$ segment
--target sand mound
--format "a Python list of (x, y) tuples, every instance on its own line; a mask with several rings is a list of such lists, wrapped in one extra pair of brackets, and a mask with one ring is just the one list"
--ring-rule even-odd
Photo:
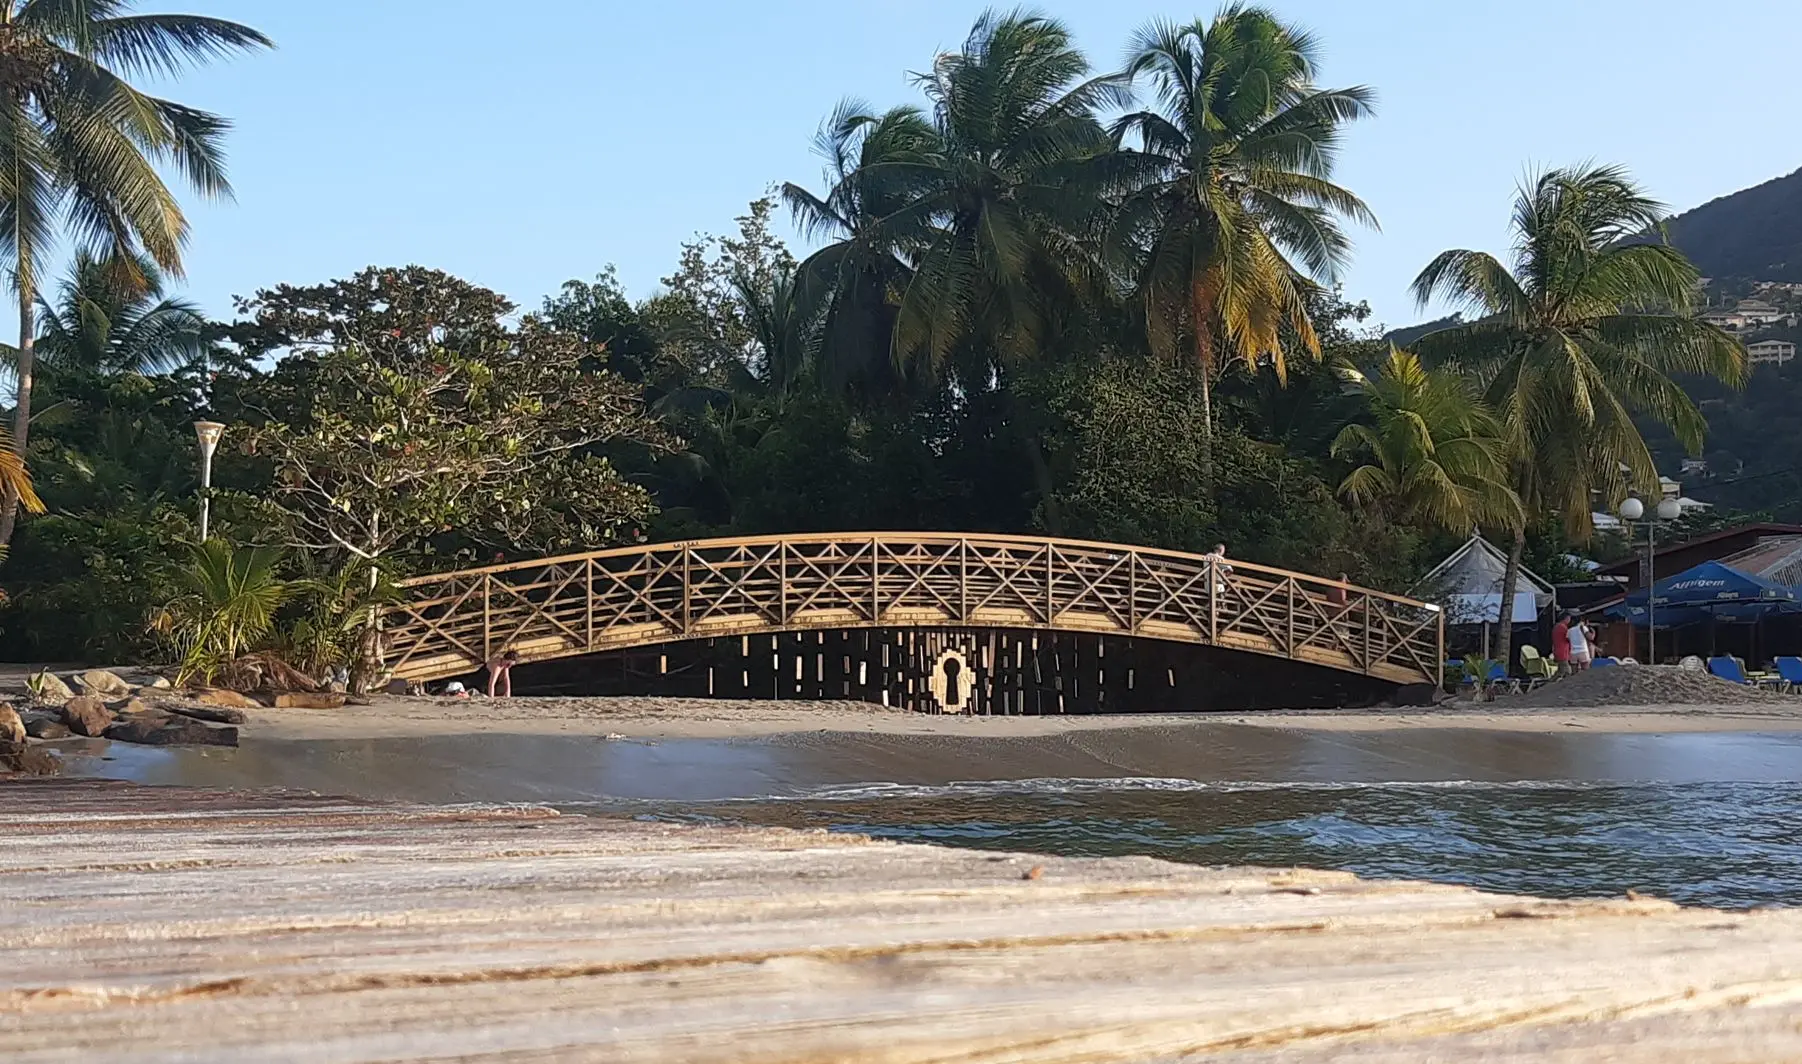
[(1802, 698), (1730, 683), (1704, 672), (1671, 666), (1637, 666), (1627, 665), (1590, 670), (1543, 686), (1527, 694), (1499, 696), (1494, 704), (1514, 708), (1563, 708), (1613, 706), (1788, 704), (1802, 708)]

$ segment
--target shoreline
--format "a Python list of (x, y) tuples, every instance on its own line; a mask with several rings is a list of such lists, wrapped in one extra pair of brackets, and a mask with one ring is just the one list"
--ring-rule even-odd
[(340, 710), (253, 710), (246, 735), (277, 740), (391, 739), (470, 735), (560, 735), (641, 739), (752, 739), (825, 732), (861, 735), (1033, 738), (1153, 729), (1206, 731), (1226, 727), (1295, 732), (1354, 733), (1465, 730), (1523, 734), (1557, 734), (1580, 731), (1617, 735), (1802, 732), (1802, 704), (1630, 706), (1559, 709), (1511, 707), (1502, 702), (1423, 709), (1341, 710), (1276, 710), (1251, 712), (989, 717), (920, 714), (862, 702), (759, 700), (737, 701), (630, 696), (578, 698), (453, 699), (373, 695), (369, 705), (352, 705)]

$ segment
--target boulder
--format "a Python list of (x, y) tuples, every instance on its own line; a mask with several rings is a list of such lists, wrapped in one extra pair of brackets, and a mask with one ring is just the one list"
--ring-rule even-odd
[(79, 674), (74, 678), (84, 694), (104, 699), (121, 698), (131, 694), (131, 685), (115, 673), (102, 669), (90, 669)]
[(73, 690), (63, 680), (46, 670), (38, 673), (28, 679), (27, 688), (38, 703), (60, 706), (75, 696)]
[(32, 738), (48, 741), (69, 738), (72, 734), (71, 730), (61, 721), (51, 717), (35, 716), (24, 723), (26, 734)]
[(223, 689), (203, 688), (194, 692), (193, 699), (203, 705), (222, 708), (245, 709), (260, 708), (260, 703), (239, 692)]
[(59, 760), (48, 751), (35, 748), (23, 742), (0, 742), (0, 773), (19, 773), (29, 775), (55, 775), (61, 766)]
[(274, 707), (284, 709), (340, 709), (346, 705), (347, 696), (340, 693), (327, 693), (289, 692), (277, 695), (274, 700)]
[(108, 703), (107, 708), (116, 716), (132, 716), (150, 714), (163, 715), (163, 711), (154, 709), (139, 697), (133, 696), (123, 700)]
[(165, 704), (165, 708), (168, 713), (180, 715), (207, 722), (237, 725), (247, 724), (249, 720), (248, 713), (239, 709)]
[(97, 698), (85, 695), (72, 698), (64, 705), (62, 712), (63, 721), (74, 734), (90, 737), (100, 737), (114, 721), (113, 713)]
[(238, 730), (234, 727), (216, 727), (181, 715), (145, 715), (120, 721), (105, 730), (105, 738), (115, 741), (158, 746), (183, 745), (209, 745), (234, 747), (238, 745)]
[(0, 743), (23, 744), (27, 737), (26, 728), (18, 713), (10, 704), (0, 703)]
[(171, 682), (167, 677), (160, 675), (152, 675), (145, 679), (139, 686), (157, 690), (169, 690), (172, 686)]

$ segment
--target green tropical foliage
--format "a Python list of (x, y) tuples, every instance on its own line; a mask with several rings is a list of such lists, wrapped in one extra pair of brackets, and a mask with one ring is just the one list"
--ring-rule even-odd
[(146, 374), (176, 370), (202, 357), (206, 352), (208, 323), (196, 304), (165, 296), (162, 274), (148, 258), (131, 261), (101, 259), (80, 250), (67, 278), (61, 284), (54, 302), (40, 301), (41, 329), (37, 344), (37, 357), (54, 370)]
[(1322, 91), (1312, 83), (1319, 64), (1319, 44), (1262, 9), (1233, 5), (1211, 20), (1182, 25), (1154, 22), (1134, 37), (1129, 72), (1150, 87), (1153, 106), (1128, 114), (1114, 125), (1117, 138), (1139, 150), (1128, 157), (1141, 180), (1110, 219), (1111, 243), (1124, 253), (1135, 276), (1135, 313), (1142, 314), (1152, 351), (1171, 356), (1185, 327), (1195, 362), (1200, 367), (1204, 422), (1212, 423), (1211, 386), (1223, 363), (1236, 360), (1251, 364), (1268, 359), (1280, 380), (1286, 373), (1286, 344), (1318, 357), (1322, 350), (1308, 311), (1308, 295), (1314, 283), (1333, 283), (1350, 250), (1340, 217), (1374, 226), (1375, 218), (1359, 198), (1330, 181), (1344, 125), (1372, 113), (1373, 92), (1363, 87)]
[[(1426, 267), (1413, 285), (1421, 304), (1445, 296), (1481, 317), (1425, 336), (1415, 345), (1424, 356), (1472, 375), (1504, 425), (1511, 467), (1510, 482), (1530, 517), (1555, 513), (1578, 535), (1588, 531), (1592, 492), (1616, 501), (1631, 487), (1656, 492), (1657, 470), (1634, 418), (1637, 413), (1668, 427), (1691, 452), (1700, 451), (1707, 424), (1673, 374), (1706, 375), (1737, 385), (1746, 376), (1745, 352), (1737, 340), (1690, 316), (1699, 273), (1680, 251), (1663, 242), (1630, 242), (1647, 231), (1658, 232), (1665, 212), (1618, 167), (1584, 166), (1547, 171), (1519, 191), (1512, 220), (1514, 243), (1511, 265), (1480, 251), (1447, 250)], [(1504, 586), (1517, 574), (1524, 541), (1517, 534)], [(1507, 661), (1508, 625), (1503, 625), (1501, 656)]]
[[(29, 441), (35, 371), (36, 309), (40, 268), (58, 237), (66, 234), (81, 245), (105, 250), (122, 263), (135, 263), (140, 251), (167, 273), (179, 274), (188, 221), (161, 174), (173, 171), (203, 196), (228, 196), (222, 142), (229, 123), (215, 115), (146, 93), (131, 85), (131, 77), (165, 77), (230, 54), (271, 46), (261, 33), (233, 22), (201, 16), (134, 13), (132, 0), (0, 0), (0, 183), (0, 261), (10, 268), (19, 294), (20, 341), (15, 353), (14, 447), (22, 454)], [(12, 541), (19, 496), (0, 492), (0, 546)]]
[[(608, 267), (565, 285), (530, 314), (482, 285), (421, 267), (373, 267), (341, 281), (272, 285), (239, 302), (234, 322), (203, 322), (159, 286), (175, 266), (131, 226), (88, 233), (70, 281), (40, 306), (21, 369), (43, 354), (26, 453), (46, 513), (23, 521), (4, 572), (0, 656), (42, 660), (179, 654), (192, 674), (233, 681), (279, 659), (317, 676), (345, 664), (367, 679), (368, 619), (409, 573), (639, 541), (816, 530), (939, 529), (1064, 535), (1199, 551), (1225, 540), (1234, 556), (1404, 591), (1473, 525), (1513, 531), (1538, 568), (1570, 550), (1592, 490), (1607, 494), (1651, 472), (1633, 422), (1666, 424), (1693, 447), (1703, 424), (1676, 381), (1701, 372), (1738, 380), (1738, 347), (1684, 317), (1693, 268), (1651, 236), (1659, 211), (1615, 169), (1556, 171), (1523, 192), (1514, 262), (1450, 252), (1422, 274), (1419, 293), (1462, 304), (1409, 351), (1391, 351), (1332, 285), (1369, 210), (1334, 178), (1341, 138), (1372, 110), (1370, 90), (1317, 88), (1320, 43), (1260, 8), (1230, 6), (1211, 19), (1148, 26), (1133, 39), (1125, 70), (1099, 72), (1055, 19), (992, 13), (915, 79), (915, 105), (840, 104), (817, 139), (827, 172), (817, 192), (793, 183), (751, 203), (731, 234), (683, 243), (657, 291), (635, 300)], [(202, 416), (228, 424), (213, 470), (212, 543), (194, 547), (197, 485), (192, 422)], [(204, 55), (258, 44), (216, 27), (182, 38)], [(779, 237), (784, 206), (811, 242), (799, 263)], [(61, 220), (82, 217), (74, 184), (53, 196)], [(110, 18), (125, 5), (90, 1), (76, 7)]]
[(1352, 504), (1383, 513), (1391, 520), (1466, 535), (1481, 525), (1510, 531), (1524, 522), (1519, 500), (1506, 483), (1509, 470), (1501, 426), (1482, 403), (1469, 380), (1451, 371), (1426, 369), (1415, 354), (1394, 348), (1375, 377), (1351, 371), (1368, 405), (1369, 419), (1345, 425), (1331, 447), (1334, 457), (1360, 462), (1340, 483), (1338, 493)]
[(172, 640), (179, 656), (178, 682), (196, 679), (207, 683), (247, 652), (257, 648), (272, 632), (278, 612), (293, 590), (280, 576), (282, 552), (272, 547), (237, 547), (214, 538), (187, 547), (185, 560), (174, 569), (177, 591), (164, 610), (153, 619), (152, 627)]

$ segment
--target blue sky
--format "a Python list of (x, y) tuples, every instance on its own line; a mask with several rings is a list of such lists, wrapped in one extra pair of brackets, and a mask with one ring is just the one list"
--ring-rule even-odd
[[(235, 204), (194, 204), (187, 293), (216, 316), (230, 312), (230, 298), (276, 282), (318, 282), (372, 264), (419, 263), (451, 271), (532, 306), (570, 277), (588, 278), (612, 262), (632, 295), (646, 296), (674, 265), (679, 243), (698, 231), (727, 232), (748, 201), (779, 180), (820, 182), (809, 140), (836, 100), (849, 94), (883, 105), (917, 99), (905, 76), (960, 41), (984, 4), (959, 0), (535, 0), (477, 3), (466, 0), (146, 0), (145, 9), (183, 9), (245, 20), (275, 37), (280, 49), (196, 74), (167, 92), (235, 119), (231, 148)], [(1345, 288), (1392, 325), (1417, 320), (1406, 285), (1433, 254), (1453, 246), (1501, 249), (1512, 188), (1529, 166), (1596, 159), (1627, 164), (1656, 194), (1679, 210), (1802, 167), (1802, 146), (1791, 133), (1802, 6), (1793, 0), (1734, 0), (1710, 5), (1662, 0), (1283, 0), (1274, 9), (1317, 32), (1326, 46), (1325, 85), (1370, 84), (1379, 91), (1379, 116), (1351, 131), (1339, 178), (1373, 205), (1383, 232), (1361, 232)], [(1067, 21), (1097, 67), (1115, 68), (1130, 32), (1150, 18), (1212, 15), (1214, 6), (1128, 0), (1048, 0), (1037, 8)]]

